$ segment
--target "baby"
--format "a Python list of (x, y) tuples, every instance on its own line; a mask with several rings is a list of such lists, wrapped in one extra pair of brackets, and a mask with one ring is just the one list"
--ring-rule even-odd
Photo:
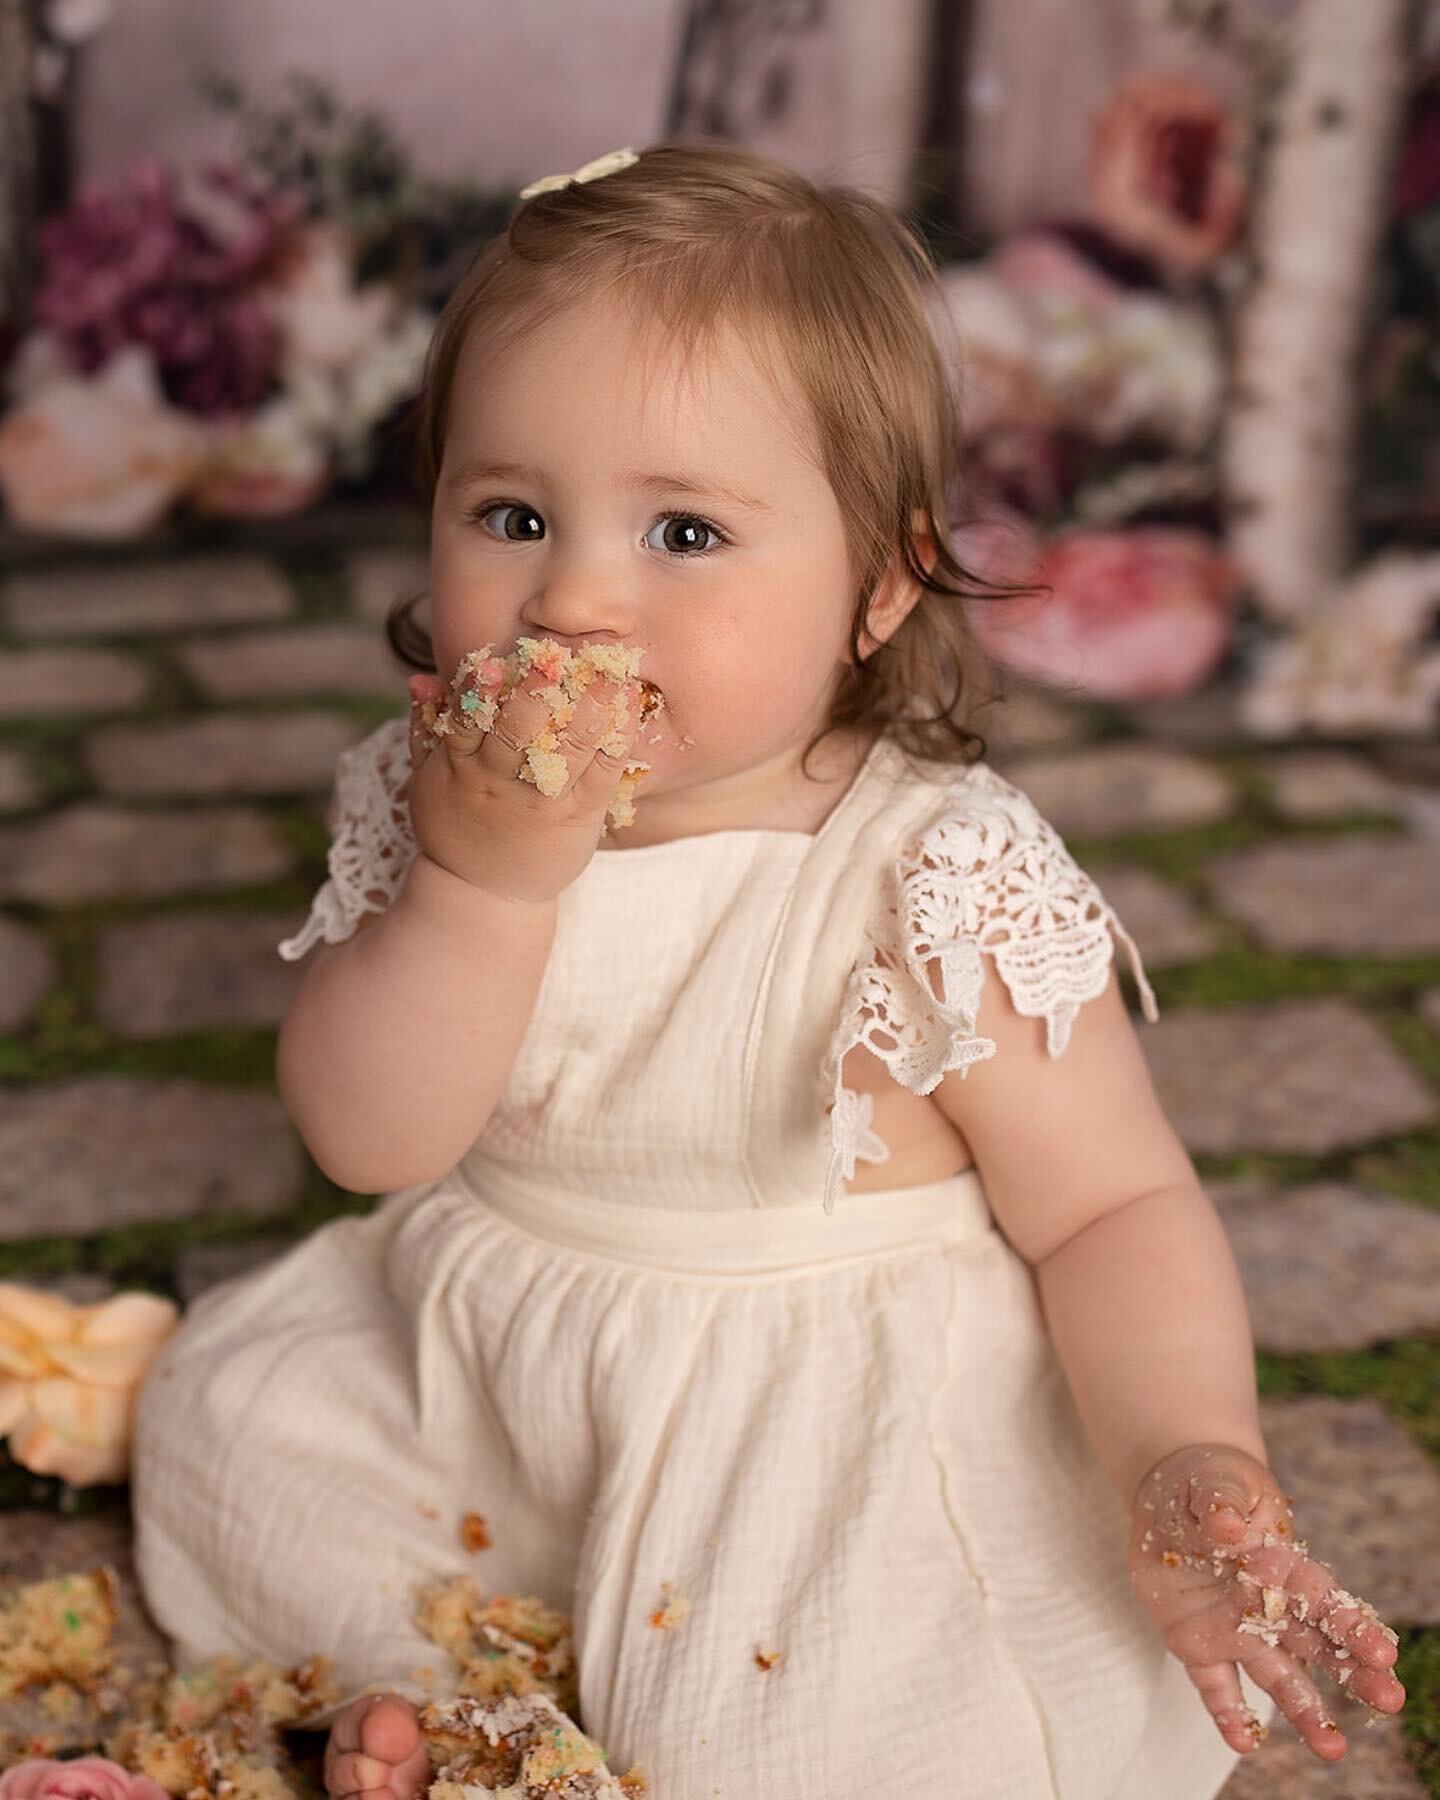
[(324, 1172), (383, 1203), (195, 1303), (141, 1392), (134, 1461), (138, 1556), (148, 1598), (183, 1654), (331, 1655), (346, 1683), (325, 1762), (331, 1794), (411, 1800), (429, 1779), (415, 1711), (427, 1694), (412, 1588), (474, 1563), (452, 1522), (478, 1506), (488, 1522), (479, 1580), (574, 1611), (580, 1721), (618, 1769), (640, 1763), (663, 1800), (959, 1792), (971, 1800), (1210, 1800), (1276, 1709), (1322, 1761), (1347, 1751), (1316, 1680), (1326, 1676), (1383, 1713), (1400, 1708), (1395, 1635), (1300, 1542), (1260, 1437), (1246, 1308), (1224, 1232), (1155, 1096), (1117, 981), (1116, 943), (1156, 1016), (1134, 942), (1025, 794), (989, 769), (970, 723), (984, 688), (946, 518), (959, 426), (923, 300), (934, 274), (919, 240), (879, 203), (727, 147), (661, 144), (541, 187), (481, 254), (438, 323), (419, 418), (432, 510), (429, 637), (397, 606), (390, 637), (415, 666), (410, 705), (340, 761), (329, 877), (287, 957), (322, 942), (282, 1028), (276, 1074), (286, 1106)]

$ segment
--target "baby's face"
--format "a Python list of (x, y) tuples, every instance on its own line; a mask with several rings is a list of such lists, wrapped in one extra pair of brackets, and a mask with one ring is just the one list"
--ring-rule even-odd
[(744, 824), (794, 788), (799, 754), (822, 723), (848, 649), (851, 579), (838, 502), (803, 440), (800, 401), (773, 393), (740, 337), (731, 335), (684, 366), (672, 345), (657, 338), (646, 349), (616, 302), (601, 299), (564, 315), (495, 357), (473, 333), (458, 363), (432, 520), (431, 619), (438, 670), (447, 680), (464, 652), (489, 641), (508, 652), (520, 636), (552, 637), (569, 647), (614, 643), (642, 647), (641, 674), (662, 690), (666, 708), (640, 729), (630, 752), (652, 768), (637, 798), (677, 836), (695, 822)]

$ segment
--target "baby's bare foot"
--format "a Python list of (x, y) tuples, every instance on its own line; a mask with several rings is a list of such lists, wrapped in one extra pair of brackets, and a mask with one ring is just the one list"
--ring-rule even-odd
[(419, 1800), (429, 1782), (429, 1761), (419, 1728), (417, 1711), (409, 1701), (396, 1694), (364, 1694), (334, 1719), (324, 1757), (326, 1791), (335, 1800), (358, 1796), (362, 1800)]

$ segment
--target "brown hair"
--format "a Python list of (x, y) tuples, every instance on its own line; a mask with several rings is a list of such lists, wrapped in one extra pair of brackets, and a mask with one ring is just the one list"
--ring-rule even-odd
[[(615, 173), (541, 194), (520, 205), (504, 231), (485, 243), (447, 303), (435, 328), (413, 417), (422, 485), (432, 498), (441, 465), (451, 391), (463, 344), (477, 327), (491, 349), (612, 284), (633, 304), (637, 318), (669, 332), (687, 352), (726, 323), (748, 327), (747, 343), (758, 357), (778, 353), (810, 407), (823, 470), (840, 504), (855, 584), (849, 653), (826, 723), (804, 755), (837, 729), (888, 733), (909, 756), (963, 765), (985, 755), (985, 739), (959, 716), (996, 691), (962, 603), (1023, 590), (981, 585), (959, 562), (948, 534), (958, 490), (959, 420), (953, 382), (922, 301), (925, 289), (940, 297), (934, 264), (921, 236), (888, 206), (848, 186), (817, 187), (795, 170), (723, 143), (665, 141)], [(859, 641), (875, 586), (897, 553), (921, 593), (897, 629), (862, 662)], [(433, 647), (412, 613), (425, 595), (413, 593), (391, 606), (385, 632), (398, 658), (416, 668), (435, 671)], [(924, 517), (935, 553), (926, 568), (915, 515)]]

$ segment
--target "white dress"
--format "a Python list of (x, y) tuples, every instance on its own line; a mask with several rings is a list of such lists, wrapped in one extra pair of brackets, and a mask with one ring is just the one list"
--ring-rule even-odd
[[(658, 1800), (859, 1800), (912, 1794), (990, 1800), (1210, 1800), (1236, 1761), (1128, 1587), (1126, 1514), (1090, 1449), (1041, 1317), (1032, 1273), (995, 1227), (974, 1169), (921, 1187), (847, 1195), (856, 1159), (884, 1161), (865, 1099), (840, 1086), (842, 1056), (861, 1039), (916, 1093), (995, 1049), (974, 1027), (990, 964), (1061, 1054), (1077, 1007), (1104, 987), (1116, 937), (1127, 947), (1148, 1017), (1155, 1009), (1133, 942), (1024, 795), (984, 765), (914, 768), (883, 738), (818, 834), (743, 828), (597, 855), (561, 897), (555, 943), (507, 1090), (482, 1135), (451, 1174), (322, 1228), (274, 1264), (201, 1295), (151, 1372), (138, 1406), (133, 1482), (139, 1568), (149, 1602), (184, 1666), (226, 1650), (289, 1662), (320, 1651), (334, 1659), (348, 1696), (380, 1683), (420, 1697), (440, 1654), (410, 1622), (411, 1587), (465, 1570), (488, 1591), (533, 1593), (574, 1615), (582, 1720), (620, 1770), (640, 1762)], [(406, 720), (393, 719), (339, 760), (329, 877), (286, 957), (349, 935), (360, 912), (388, 905), (414, 852), (405, 803)], [(467, 1555), (457, 1523), (471, 1509), (484, 1514), (494, 1547)], [(1246, 1681), (1245, 1698), (1266, 1718), (1272, 1703)]]

